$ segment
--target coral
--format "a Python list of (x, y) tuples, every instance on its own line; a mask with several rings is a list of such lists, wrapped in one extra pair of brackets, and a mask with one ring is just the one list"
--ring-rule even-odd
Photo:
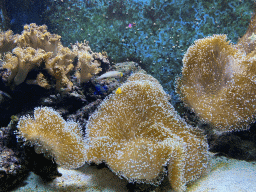
[(23, 30), (22, 35), (20, 35), (17, 41), (20, 47), (31, 47), (35, 49), (39, 49), (38, 48), (45, 50), (47, 52), (52, 52), (54, 57), (55, 56), (56, 56), (58, 49), (58, 45), (60, 44), (60, 40), (61, 36), (54, 34), (52, 34), (47, 31), (47, 27), (46, 25), (38, 26), (34, 23), (29, 24), (31, 25), (25, 25)]
[(28, 47), (23, 49), (23, 48), (18, 47), (14, 49), (13, 49), (12, 53), (15, 55), (13, 57), (12, 54), (6, 54), (6, 58), (5, 62), (2, 66), (2, 68), (8, 69), (11, 74), (8, 77), (8, 82), (9, 84), (14, 83), (14, 85), (18, 85), (23, 82), (26, 78), (28, 73), (34, 68), (39, 67), (42, 61), (47, 59), (48, 58), (52, 55), (49, 51), (47, 54), (44, 50), (40, 49), (35, 50), (34, 48)]
[(74, 53), (68, 48), (61, 45), (59, 45), (58, 51), (56, 56), (47, 60), (45, 64), (47, 70), (49, 74), (55, 78), (56, 82), (56, 89), (59, 90), (63, 89), (70, 90), (72, 89), (73, 84), (70, 79), (69, 76), (69, 74), (74, 68), (73, 62), (75, 57), (76, 57), (76, 54)]
[[(46, 25), (38, 26), (34, 23), (25, 26), (21, 35), (13, 35), (11, 30), (0, 34), (0, 58), (1, 56), (1, 52), (12, 51), (12, 54), (6, 53), (0, 63), (3, 68), (7, 70), (2, 76), (12, 88), (22, 83), (26, 80), (27, 84), (35, 84), (48, 89), (53, 87), (58, 91), (71, 91), (73, 87), (74, 82), (70, 76), (74, 74), (76, 76), (78, 83), (88, 82), (91, 78), (102, 70), (100, 67), (102, 63), (109, 64), (106, 54), (96, 53), (92, 52), (87, 42), (83, 43), (77, 43), (72, 46), (72, 51), (67, 47), (65, 47), (61, 44), (59, 35), (48, 33)], [(36, 79), (26, 79), (29, 72), (33, 70), (38, 72)], [(12, 50), (15, 46), (17, 47)]]
[(79, 83), (84, 83), (89, 81), (93, 76), (97, 74), (102, 70), (100, 67), (101, 62), (98, 61), (101, 60), (105, 60), (105, 62), (109, 62), (105, 59), (107, 58), (100, 53), (96, 54), (96, 53), (93, 54), (89, 46), (88, 47), (88, 43), (84, 42), (85, 43), (76, 43), (76, 44), (72, 46), (73, 50), (78, 56), (78, 62), (75, 75)]
[(255, 39), (256, 27), (256, 12), (254, 12), (253, 17), (252, 15), (251, 21), (249, 25), (245, 34), (241, 37), (237, 43), (237, 47), (241, 50), (245, 52), (245, 54), (246, 54), (250, 53), (255, 50), (256, 43)]
[(178, 116), (173, 107), (168, 101), (169, 97), (155, 78), (149, 75), (138, 73), (134, 73), (128, 80), (128, 81), (118, 88), (118, 93), (111, 94), (108, 98), (103, 101), (98, 109), (90, 118), (86, 127), (88, 147), (87, 156), (87, 161), (98, 164), (104, 161), (112, 171), (125, 178), (130, 182), (142, 182), (154, 184), (160, 184), (165, 173), (164, 166), (168, 166), (168, 178), (173, 188), (178, 191), (185, 191), (187, 182), (195, 180), (207, 171), (208, 163), (208, 146), (204, 137), (201, 131), (188, 125)]
[(16, 44), (17, 35), (13, 35), (13, 32), (10, 30), (9, 30), (5, 32), (1, 32), (0, 30), (0, 54), (6, 52), (11, 51), (15, 46), (16, 48), (17, 42)]
[(197, 114), (204, 120), (214, 125), (216, 130), (222, 132), (247, 129), (249, 124), (254, 121), (255, 111), (255, 106), (256, 84), (254, 77), (256, 74), (255, 65), (256, 59), (254, 58), (252, 53), (245, 55), (243, 51), (248, 52), (249, 48), (240, 49), (241, 45), (233, 45), (226, 41), (226, 35), (216, 35), (195, 41), (195, 44), (189, 47), (183, 59), (182, 77), (178, 81), (177, 89), (182, 100)]
[(78, 66), (79, 70), (77, 70), (76, 76), (80, 84), (81, 83), (88, 82), (94, 75), (98, 74), (101, 70), (101, 68), (99, 68), (100, 64), (100, 63), (96, 62), (98, 61), (92, 62), (92, 57), (89, 53), (85, 52), (81, 52), (83, 53), (79, 53), (79, 58), (77, 68)]
[(77, 123), (70, 121), (65, 121), (60, 115), (60, 114), (49, 107), (39, 107), (34, 109), (34, 117), (29, 116), (25, 116), (21, 117), (18, 123), (18, 127), (19, 131), (24, 138), (35, 146), (36, 153), (45, 153), (45, 155), (51, 155), (54, 159), (58, 165), (68, 168), (77, 168), (81, 166), (85, 163), (86, 156), (85, 155), (85, 147), (82, 135), (80, 128)]

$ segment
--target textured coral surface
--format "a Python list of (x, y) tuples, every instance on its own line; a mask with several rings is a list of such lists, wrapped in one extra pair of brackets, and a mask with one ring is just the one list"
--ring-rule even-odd
[(187, 182), (192, 181), (196, 179), (207, 171), (208, 161), (208, 146), (203, 135), (200, 131), (189, 126), (177, 115), (172, 106), (168, 101), (169, 98), (162, 88), (160, 84), (151, 76), (140, 73), (136, 73), (129, 78), (127, 82), (120, 87), (121, 93), (114, 93), (100, 105), (99, 109), (91, 116), (87, 125), (87, 140), (89, 147), (87, 154), (89, 162), (93, 162), (98, 164), (103, 161), (107, 163), (111, 170), (124, 177), (131, 182), (143, 182), (157, 184), (161, 182), (164, 171), (164, 166), (168, 165), (168, 177), (173, 188), (178, 191), (185, 191)]
[(31, 142), (35, 147), (36, 153), (44, 153), (53, 157), (57, 164), (63, 167), (70, 168), (76, 168), (82, 166), (85, 162), (85, 146), (80, 129), (77, 123), (70, 121), (65, 121), (59, 114), (59, 113), (48, 107), (43, 107), (39, 108), (35, 108), (34, 113), (34, 117), (26, 116), (22, 116), (18, 124), (18, 128), (21, 134), (26, 140)]
[[(65, 47), (61, 44), (59, 35), (48, 32), (46, 25), (38, 26), (34, 23), (29, 24), (31, 25), (25, 25), (21, 35), (13, 35), (12, 31), (8, 31), (0, 33), (0, 53), (5, 53), (6, 54), (0, 67), (7, 70), (5, 72), (2, 76), (5, 81), (13, 88), (24, 82), (31, 84), (35, 84), (48, 89), (53, 87), (58, 91), (71, 91), (75, 80), (76, 79), (78, 83), (88, 82), (92, 77), (101, 71), (101, 63), (108, 63), (107, 56), (100, 53), (96, 53), (92, 52), (88, 44), (89, 43), (77, 43), (72, 46), (72, 50), (67, 47)], [(36, 79), (26, 79), (28, 75), (31, 71), (37, 72)], [(76, 78), (74, 78), (69, 77), (74, 74)], [(11, 53), (7, 53), (5, 52), (13, 52)]]
[(255, 114), (256, 94), (256, 85), (255, 78), (256, 72), (255, 68), (256, 62), (253, 52), (247, 55), (244, 54), (244, 50), (239, 48), (240, 46), (233, 45), (226, 41), (226, 35), (216, 35), (198, 40), (188, 49), (183, 59), (182, 77), (178, 82), (177, 88), (182, 100), (204, 120), (213, 124), (218, 131), (227, 131), (247, 129), (249, 125), (253, 120)]

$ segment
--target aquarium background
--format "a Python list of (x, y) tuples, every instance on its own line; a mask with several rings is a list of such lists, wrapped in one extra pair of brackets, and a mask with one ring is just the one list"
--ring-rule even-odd
[(253, 0), (234, 0), (230, 1), (222, 0), (142, 0), (62, 0), (8, 0), (4, 0), (0, 2), (1, 14), (0, 24), (2, 30), (12, 29), (16, 33), (21, 33), (24, 24), (28, 24), (33, 22), (38, 25), (47, 24), (49, 32), (61, 35), (63, 45), (68, 47), (70, 43), (89, 41), (89, 44), (93, 51), (97, 52), (106, 51), (112, 64), (113, 63), (128, 61), (135, 61), (150, 74), (157, 78), (166, 91), (173, 96), (173, 101), (175, 101), (175, 78), (180, 74), (182, 65), (182, 59), (187, 49), (195, 40), (215, 34), (227, 34), (229, 40), (234, 44), (245, 33), (248, 26), (253, 9)]

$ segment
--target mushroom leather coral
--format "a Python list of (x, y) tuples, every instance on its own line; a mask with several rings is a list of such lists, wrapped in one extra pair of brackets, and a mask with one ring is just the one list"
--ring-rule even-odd
[(255, 78), (256, 72), (255, 70), (256, 60), (251, 54), (245, 55), (237, 46), (233, 45), (226, 41), (226, 35), (216, 35), (195, 41), (195, 44), (189, 47), (183, 59), (182, 77), (178, 81), (177, 89), (182, 100), (197, 114), (204, 120), (214, 125), (216, 130), (222, 132), (247, 129), (249, 124), (254, 121), (256, 100), (256, 83)]
[(118, 94), (114, 93), (104, 100), (98, 109), (90, 118), (86, 127), (88, 148), (87, 153), (87, 161), (97, 163), (105, 162), (111, 170), (131, 182), (158, 184), (162, 181), (165, 170), (164, 166), (168, 166), (168, 178), (173, 188), (177, 191), (185, 191), (187, 182), (192, 181), (198, 178), (207, 171), (208, 163), (208, 145), (201, 131), (188, 125), (178, 116), (173, 107), (168, 101), (169, 97), (155, 78), (149, 75), (140, 73), (136, 73), (129, 78), (127, 82), (120, 87), (122, 93)]
[(77, 168), (81, 166), (85, 163), (86, 156), (85, 155), (85, 144), (81, 132), (80, 128), (77, 123), (70, 121), (65, 121), (60, 115), (60, 114), (49, 107), (39, 107), (34, 109), (34, 118), (29, 116), (25, 116), (21, 117), (18, 123), (18, 128), (22, 136), (28, 141), (32, 143), (35, 147), (37, 153), (44, 153), (53, 157), (57, 164), (63, 167), (68, 168)]

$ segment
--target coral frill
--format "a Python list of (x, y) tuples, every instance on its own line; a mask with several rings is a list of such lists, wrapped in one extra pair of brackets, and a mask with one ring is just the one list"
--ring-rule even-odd
[(182, 100), (197, 114), (205, 121), (214, 125), (215, 129), (222, 132), (248, 129), (249, 124), (254, 122), (256, 98), (256, 89), (255, 72), (256, 58), (249, 54), (245, 56), (244, 51), (226, 41), (226, 35), (215, 35), (207, 38), (197, 40), (194, 45), (190, 46), (183, 59), (182, 77), (178, 80), (177, 87), (178, 92)]
[(160, 184), (166, 172), (164, 167), (168, 165), (168, 177), (172, 187), (177, 191), (185, 191), (187, 182), (192, 181), (198, 178), (203, 174), (207, 172), (208, 163), (208, 146), (205, 138), (201, 131), (188, 125), (178, 116), (173, 107), (168, 101), (169, 97), (155, 78), (149, 75), (137, 73), (128, 78), (130, 79), (119, 88), (123, 91), (119, 94), (114, 93), (104, 100), (98, 109), (90, 118), (86, 128), (88, 148), (87, 155), (87, 161), (97, 163), (105, 162), (111, 170), (131, 182)]
[(34, 145), (37, 153), (43, 153), (46, 155), (53, 157), (57, 164), (63, 167), (71, 169), (80, 167), (80, 166), (84, 165), (86, 159), (85, 150), (85, 145), (84, 140), (82, 136), (81, 130), (77, 123), (70, 121), (66, 121), (62, 118), (58, 112), (49, 107), (39, 107), (34, 109), (34, 118), (29, 116), (25, 116), (21, 117), (18, 123), (18, 128), (21, 135), (27, 141)]

